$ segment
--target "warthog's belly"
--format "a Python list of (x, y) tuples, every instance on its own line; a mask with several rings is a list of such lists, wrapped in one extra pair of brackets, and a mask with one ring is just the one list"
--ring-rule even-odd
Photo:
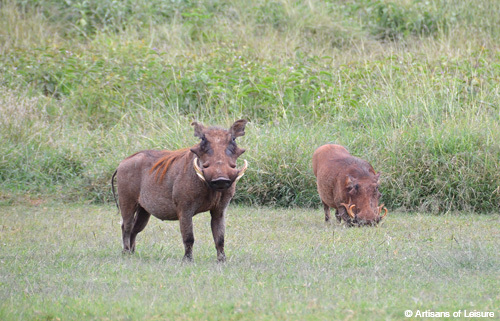
[(144, 208), (147, 212), (159, 219), (164, 220), (178, 220), (178, 211), (173, 201), (164, 197), (158, 197), (158, 195), (152, 195), (149, 193), (143, 193), (140, 195), (139, 202), (140, 206)]

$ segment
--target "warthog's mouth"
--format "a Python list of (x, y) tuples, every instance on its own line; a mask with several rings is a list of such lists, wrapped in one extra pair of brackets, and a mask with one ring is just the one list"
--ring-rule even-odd
[(224, 178), (219, 178), (217, 179), (211, 180), (208, 184), (212, 189), (219, 190), (219, 191), (228, 189), (232, 184), (233, 183), (231, 180)]
[[(385, 218), (388, 212), (387, 208), (383, 204), (377, 207), (378, 211), (377, 212), (377, 216), (375, 219), (371, 220), (365, 220), (359, 219), (357, 215), (354, 213), (353, 209), (356, 205), (351, 203), (351, 199), (349, 199), (349, 204), (341, 203), (341, 205), (345, 207), (348, 215), (349, 215), (350, 219), (348, 223), (351, 225), (356, 225), (360, 226), (367, 225), (373, 226), (376, 225)], [(382, 210), (384, 210), (385, 214), (381, 215)]]
[[(195, 171), (197, 175), (200, 180), (206, 183), (212, 188), (218, 190), (224, 190), (229, 188), (233, 183), (233, 181), (230, 180), (225, 178), (217, 178), (208, 182), (205, 178), (202, 170), (199, 166), (198, 163), (198, 159), (196, 156), (193, 161), (193, 166)], [(248, 167), (248, 163), (247, 160), (244, 160), (244, 166), (238, 171), (238, 175), (234, 181), (235, 184), (244, 174)]]

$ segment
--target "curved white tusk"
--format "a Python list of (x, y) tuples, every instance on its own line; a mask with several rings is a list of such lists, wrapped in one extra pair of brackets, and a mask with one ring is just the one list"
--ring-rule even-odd
[(387, 215), (388, 211), (386, 207), (384, 205), (383, 209), (385, 212), (385, 213), (382, 217), (381, 215), (381, 219), (385, 218)]
[(340, 205), (345, 207), (347, 212), (350, 217), (354, 219), (355, 218), (355, 214), (353, 212), (352, 208), (355, 207), (355, 204), (351, 204), (350, 201), (352, 200), (349, 200), (349, 204), (341, 203), (340, 204)]
[(355, 204), (352, 204), (352, 206), (351, 204), (347, 210), (348, 213), (351, 217), (352, 218), (354, 219), (355, 218), (355, 214), (354, 214), (352, 209), (355, 207)]
[(344, 206), (349, 216), (353, 219), (357, 218), (356, 217), (356, 216), (353, 212), (352, 208), (356, 205), (351, 203), (351, 198), (349, 198), (349, 202), (348, 204), (342, 203), (339, 204), (342, 206)]
[(206, 182), (202, 171), (199, 167), (197, 163), (198, 163), (198, 159), (196, 156), (193, 161), (193, 166), (196, 173), (199, 178), (204, 182)]
[(238, 175), (236, 179), (235, 180), (236, 183), (244, 174), (247, 169), (248, 165), (248, 164), (247, 160), (244, 160), (244, 165), (242, 169), (240, 170)]

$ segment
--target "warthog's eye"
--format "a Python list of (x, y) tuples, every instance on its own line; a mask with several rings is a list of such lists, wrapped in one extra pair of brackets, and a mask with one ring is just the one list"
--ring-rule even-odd
[(210, 142), (203, 136), (201, 139), (200, 148), (203, 153), (207, 153), (210, 154), (211, 150)]
[(226, 149), (226, 155), (230, 156), (235, 155), (237, 146), (234, 139), (234, 137), (228, 145)]
[(359, 190), (359, 184), (354, 184), (349, 190), (349, 194), (356, 194)]

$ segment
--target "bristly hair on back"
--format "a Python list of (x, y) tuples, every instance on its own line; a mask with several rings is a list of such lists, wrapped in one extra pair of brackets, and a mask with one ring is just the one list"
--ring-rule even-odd
[(190, 152), (190, 148), (184, 148), (179, 150), (171, 151), (164, 151), (164, 155), (154, 164), (150, 170), (150, 174), (156, 171), (155, 177), (157, 181), (161, 182), (166, 174), (171, 164), (178, 159)]

